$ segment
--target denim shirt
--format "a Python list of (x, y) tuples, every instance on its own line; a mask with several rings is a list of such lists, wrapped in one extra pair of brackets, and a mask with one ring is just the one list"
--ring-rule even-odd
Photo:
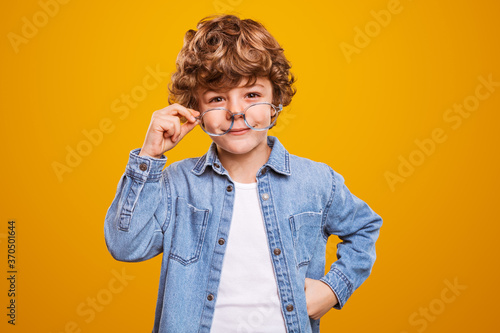
[[(172, 164), (163, 170), (167, 159), (138, 156), (140, 149), (131, 151), (126, 170), (118, 185), (116, 195), (105, 217), (105, 240), (110, 253), (117, 260), (131, 262), (143, 261), (163, 253), (158, 294), (153, 332), (210, 332), (233, 209), (235, 194), (234, 184), (218, 158), (215, 144), (202, 157), (186, 159)], [(268, 137), (268, 144), (272, 149), (269, 159), (259, 170), (256, 176), (259, 198), (284, 321), (288, 332), (319, 332), (319, 321), (308, 318), (304, 286), (305, 277), (324, 281), (332, 290), (340, 301), (334, 308), (341, 309), (355, 289), (369, 276), (375, 260), (375, 246), (382, 220), (368, 205), (349, 192), (342, 177), (327, 165), (289, 154), (276, 137)], [(337, 259), (325, 276), (325, 258), (327, 239), (332, 233), (342, 240), (337, 247)], [(252, 315), (265, 314), (265, 309), (257, 309)]]

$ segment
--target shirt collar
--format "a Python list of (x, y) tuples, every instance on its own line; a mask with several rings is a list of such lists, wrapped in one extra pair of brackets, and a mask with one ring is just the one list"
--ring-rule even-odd
[[(267, 136), (268, 144), (272, 150), (269, 158), (265, 165), (267, 166), (276, 172), (287, 176), (291, 175), (289, 153), (279, 141), (278, 138), (271, 136)], [(215, 144), (213, 141), (206, 154), (200, 157), (192, 170), (194, 174), (199, 176), (205, 172), (207, 166), (211, 166), (214, 171), (220, 174), (225, 174), (226, 172), (219, 161)]]

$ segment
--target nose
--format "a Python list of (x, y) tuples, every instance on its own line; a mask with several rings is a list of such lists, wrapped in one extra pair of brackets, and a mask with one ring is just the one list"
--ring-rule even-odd
[(235, 121), (240, 118), (243, 118), (243, 115), (241, 114), (244, 109), (244, 104), (237, 100), (232, 100), (228, 102), (227, 107), (231, 112), (234, 116)]

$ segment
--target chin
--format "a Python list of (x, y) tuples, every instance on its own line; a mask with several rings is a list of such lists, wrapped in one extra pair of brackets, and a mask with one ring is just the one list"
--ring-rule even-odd
[(221, 149), (227, 152), (232, 154), (236, 154), (240, 155), (249, 153), (260, 146), (267, 143), (267, 132), (263, 135), (247, 137), (242, 136), (238, 137), (226, 136), (228, 137), (218, 137), (212, 139), (217, 145)]
[(248, 153), (254, 149), (257, 145), (252, 145), (247, 142), (232, 142), (228, 143), (225, 143), (217, 144), (220, 149), (222, 149), (227, 152), (233, 154), (237, 154), (239, 155)]

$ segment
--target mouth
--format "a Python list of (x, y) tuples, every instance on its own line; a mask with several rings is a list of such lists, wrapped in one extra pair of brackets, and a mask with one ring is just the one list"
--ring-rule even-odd
[(228, 134), (239, 135), (241, 135), (246, 133), (251, 129), (247, 128), (238, 128), (234, 129), (231, 129)]

